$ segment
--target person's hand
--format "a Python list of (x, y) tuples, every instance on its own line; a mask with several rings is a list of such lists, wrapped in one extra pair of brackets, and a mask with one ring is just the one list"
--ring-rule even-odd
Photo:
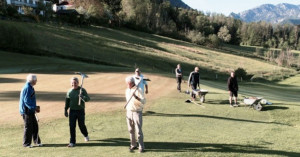
[(68, 118), (68, 111), (66, 109), (64, 114), (66, 118), (67, 116)]
[(146, 90), (145, 93), (148, 94), (148, 90)]
[(40, 112), (40, 106), (36, 106), (36, 111), (35, 109), (36, 113), (38, 113)]

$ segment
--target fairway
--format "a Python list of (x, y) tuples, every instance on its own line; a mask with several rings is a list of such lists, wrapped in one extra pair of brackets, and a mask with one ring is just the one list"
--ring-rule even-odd
[[(87, 73), (89, 77), (84, 82), (84, 86), (91, 98), (91, 100), (86, 107), (87, 113), (93, 113), (116, 110), (122, 108), (125, 103), (125, 93), (126, 85), (125, 80), (126, 76), (132, 75), (132, 73), (122, 73), (118, 74), (114, 73)], [(67, 91), (71, 88), (70, 83), (71, 77), (81, 77), (78, 75), (72, 74), (37, 74), (38, 78), (38, 82), (35, 88), (37, 99), (37, 105), (40, 105), (42, 111), (39, 116), (44, 122), (50, 120), (64, 117), (65, 96)], [(0, 117), (0, 124), (22, 124), (23, 121), (19, 115), (19, 99), (20, 91), (24, 85), (27, 74), (8, 74), (6, 75), (1, 75), (0, 94), (1, 107), (0, 111), (5, 114)], [(150, 85), (149, 101), (157, 98), (162, 97), (170, 92), (170, 85), (173, 81), (172, 79), (160, 77), (156, 75), (144, 74), (145, 76), (150, 78), (155, 83)]]
[[(300, 137), (299, 114), (299, 98), (289, 92), (290, 98), (295, 98), (294, 102), (286, 103), (277, 99), (268, 99), (275, 103), (271, 106), (265, 107), (264, 111), (259, 112), (244, 106), (236, 108), (230, 108), (228, 104), (226, 86), (225, 82), (202, 81), (201, 87), (209, 90), (205, 103), (201, 106), (191, 103), (183, 102), (190, 97), (183, 93), (178, 93), (175, 88), (176, 84), (174, 79), (146, 73), (145, 76), (151, 79), (148, 99), (144, 113), (144, 128), (146, 153), (141, 156), (272, 156), (300, 156), (299, 141)], [(77, 144), (75, 148), (66, 148), (69, 138), (68, 119), (63, 117), (64, 97), (69, 85), (69, 79), (75, 74), (38, 74), (38, 83), (35, 87), (37, 96), (37, 101), (41, 108), (41, 113), (38, 114), (40, 119), (40, 135), (45, 146), (40, 148), (27, 149), (22, 147), (23, 124), (18, 112), (18, 101), (19, 91), (23, 85), (26, 74), (6, 74), (1, 76), (1, 112), (5, 114), (1, 118), (1, 125), (0, 129), (2, 136), (1, 141), (2, 145), (0, 149), (1, 156), (33, 156), (105, 156), (138, 156), (138, 152), (128, 153), (129, 139), (123, 106), (125, 101), (124, 96), (125, 85), (124, 78), (131, 73), (88, 73), (89, 78), (85, 80), (84, 85), (92, 99), (87, 105), (86, 124), (92, 141), (86, 143), (77, 128)], [(280, 88), (280, 84), (270, 87), (257, 85), (249, 87), (245, 84), (241, 84), (241, 95), (260, 94), (255, 92), (264, 89), (265, 97), (277, 95), (274, 89)], [(299, 92), (299, 87), (293, 89)], [(182, 89), (186, 89), (185, 82)]]

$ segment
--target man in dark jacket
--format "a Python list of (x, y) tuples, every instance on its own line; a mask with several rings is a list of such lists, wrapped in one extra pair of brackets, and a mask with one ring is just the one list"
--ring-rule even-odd
[[(189, 88), (191, 85), (192, 90), (196, 90), (198, 85), (199, 89), (200, 89), (200, 79), (199, 68), (197, 67), (195, 67), (194, 71), (190, 73), (188, 81)], [(193, 92), (191, 92), (192, 99), (195, 100), (196, 96), (197, 95)]]
[(37, 120), (35, 116), (36, 108), (37, 108), (36, 104), (36, 100), (35, 91), (33, 87), (37, 83), (37, 79), (36, 75), (30, 73), (27, 77), (27, 81), (22, 90), (20, 94), (19, 110), (22, 117), (23, 117), (24, 123), (24, 129), (23, 146), (25, 147), (32, 148), (32, 147), (31, 143), (33, 138), (35, 144), (38, 146), (42, 146), (40, 138), (38, 134), (38, 125)]
[[(71, 77), (71, 85), (72, 87), (67, 93), (65, 101), (65, 116), (67, 117), (69, 116), (70, 138), (70, 143), (66, 146), (70, 147), (74, 147), (76, 143), (76, 121), (78, 121), (78, 123), (80, 130), (83, 135), (86, 142), (90, 141), (89, 140), (88, 132), (85, 123), (85, 102), (88, 102), (90, 99), (87, 92), (83, 87), (81, 96), (80, 93), (81, 88), (79, 85), (79, 81), (77, 77), (73, 77), (72, 79)], [(79, 104), (79, 95), (81, 97), (81, 101)], [(68, 112), (68, 108), (69, 110), (70, 108), (69, 113)]]
[[(235, 73), (233, 72), (231, 72), (231, 76), (229, 77), (227, 82), (228, 90), (230, 95), (229, 99), (230, 107), (235, 107), (239, 105), (237, 105), (238, 89), (238, 85), (237, 80), (235, 76)], [(235, 105), (232, 105), (232, 98), (234, 95), (234, 99)]]

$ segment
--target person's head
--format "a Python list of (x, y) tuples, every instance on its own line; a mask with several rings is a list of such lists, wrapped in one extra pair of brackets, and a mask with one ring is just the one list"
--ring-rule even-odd
[(235, 72), (233, 71), (231, 71), (230, 75), (231, 77), (235, 77)]
[(71, 85), (73, 89), (77, 89), (79, 86), (79, 81), (77, 77), (72, 77), (70, 81), (71, 83)]
[(194, 71), (197, 72), (199, 72), (199, 67), (195, 67)]
[(139, 68), (136, 68), (135, 70), (135, 74), (138, 76), (140, 76), (141, 72)]
[(127, 76), (129, 77), (126, 77), (125, 81), (128, 87), (128, 88), (132, 88), (135, 84), (134, 79), (132, 76)]
[(34, 74), (29, 74), (27, 77), (27, 82), (29, 82), (32, 86), (36, 85), (37, 81), (37, 76)]
[(181, 67), (180, 63), (179, 65), (178, 63), (177, 68), (180, 69)]

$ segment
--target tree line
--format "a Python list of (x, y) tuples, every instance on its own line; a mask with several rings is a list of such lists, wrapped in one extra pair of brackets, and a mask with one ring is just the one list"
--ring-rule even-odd
[[(192, 42), (197, 44), (210, 46), (213, 47), (218, 47), (225, 43), (235, 45), (261, 46), (265, 48), (270, 48), (291, 49), (300, 50), (300, 44), (299, 40), (300, 32), (300, 26), (288, 25), (274, 25), (264, 22), (250, 23), (246, 23), (234, 18), (215, 13), (205, 13), (196, 10), (173, 7), (168, 0), (69, 0), (74, 6), (77, 12), (84, 17), (80, 20), (76, 20), (77, 16), (69, 16), (75, 19), (67, 20), (63, 18), (64, 21), (68, 21), (77, 24), (93, 24), (106, 25), (112, 27), (125, 27), (146, 32), (154, 33)], [(52, 12), (41, 4), (38, 8), (38, 11), (45, 9), (46, 21), (52, 18), (54, 13)], [(0, 14), (4, 15), (5, 11), (3, 3), (0, 3)], [(6, 13), (8, 14), (12, 14), (12, 9), (8, 5)], [(33, 10), (25, 8), (26, 12), (29, 12)], [(58, 0), (52, 0), (55, 4)]]

